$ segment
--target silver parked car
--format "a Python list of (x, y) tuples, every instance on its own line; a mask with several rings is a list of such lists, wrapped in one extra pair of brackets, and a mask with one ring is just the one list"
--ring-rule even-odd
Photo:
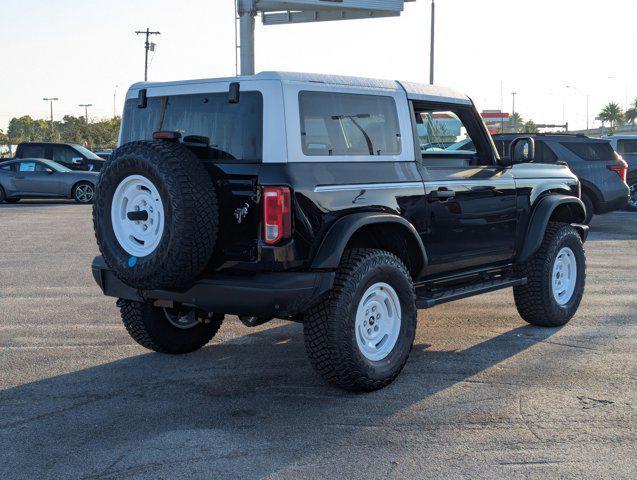
[(54, 161), (43, 159), (17, 159), (0, 163), (0, 202), (16, 203), (22, 198), (72, 198), (81, 203), (92, 203), (96, 184), (99, 176), (99, 172), (74, 171)]

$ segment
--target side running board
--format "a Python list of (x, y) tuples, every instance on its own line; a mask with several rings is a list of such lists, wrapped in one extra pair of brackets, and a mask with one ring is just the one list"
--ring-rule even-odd
[(448, 287), (444, 287), (434, 290), (428, 290), (422, 287), (416, 289), (416, 294), (417, 298), (416, 303), (418, 309), (430, 308), (436, 305), (476, 295), (510, 287), (527, 284), (527, 277), (521, 278), (499, 278)]

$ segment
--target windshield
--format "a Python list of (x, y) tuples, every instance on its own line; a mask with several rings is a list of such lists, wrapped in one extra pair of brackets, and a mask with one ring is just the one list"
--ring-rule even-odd
[(239, 103), (229, 103), (227, 93), (196, 94), (165, 97), (148, 97), (147, 108), (139, 109), (137, 99), (128, 100), (125, 106), (121, 140), (122, 144), (138, 140), (151, 140), (154, 131), (178, 131), (182, 139), (188, 141), (187, 137), (193, 137), (195, 143), (201, 144), (202, 140), (208, 144), (204, 151), (196, 153), (209, 160), (234, 160), (257, 161), (262, 160), (263, 102), (261, 93), (252, 91), (242, 91)]
[(71, 146), (88, 159), (95, 160), (102, 160), (101, 158), (94, 153), (88, 149), (80, 145), (74, 144)]
[(56, 162), (49, 160), (40, 160), (44, 163), (49, 167), (56, 171), (61, 172), (71, 172), (72, 170)]

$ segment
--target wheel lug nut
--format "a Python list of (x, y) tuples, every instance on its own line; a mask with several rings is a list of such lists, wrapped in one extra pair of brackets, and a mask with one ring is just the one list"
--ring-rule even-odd
[(374, 331), (376, 331), (376, 333), (379, 329), (378, 325), (377, 325), (375, 326), (374, 327)]
[(374, 313), (377, 309), (378, 308), (374, 306), (372, 309), (372, 310)]
[(381, 317), (380, 313), (379, 312), (376, 316), (376, 319), (380, 319)]
[(368, 334), (371, 334), (371, 329), (368, 328), (367, 331)]

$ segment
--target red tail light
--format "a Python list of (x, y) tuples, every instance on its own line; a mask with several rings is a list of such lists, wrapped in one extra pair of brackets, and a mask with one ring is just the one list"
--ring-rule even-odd
[(290, 188), (283, 186), (275, 187), (263, 187), (264, 215), (264, 240), (266, 244), (275, 244), (281, 240), (291, 237), (291, 197)]
[(609, 165), (607, 168), (617, 173), (624, 182), (626, 182), (627, 178), (627, 164), (625, 163), (622, 165)]

